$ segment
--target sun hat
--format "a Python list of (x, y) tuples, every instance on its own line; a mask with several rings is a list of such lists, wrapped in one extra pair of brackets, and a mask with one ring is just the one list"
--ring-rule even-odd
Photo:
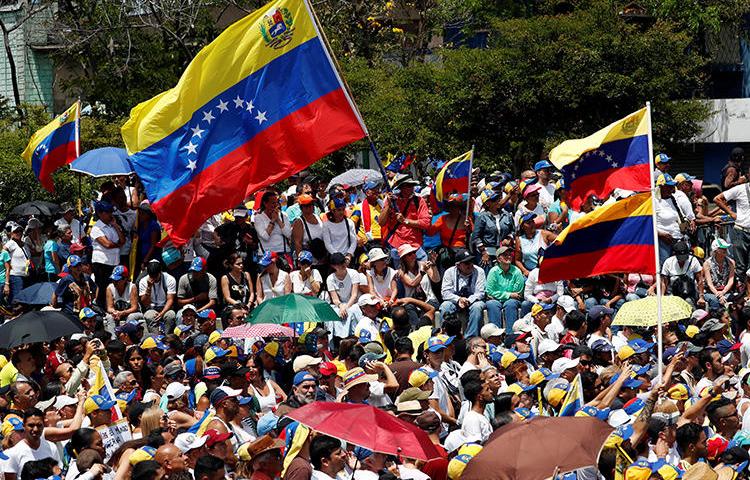
[(342, 384), (343, 390), (349, 390), (355, 386), (364, 383), (369, 383), (377, 380), (379, 376), (372, 374), (366, 374), (364, 370), (360, 367), (355, 367), (348, 371), (344, 374)]

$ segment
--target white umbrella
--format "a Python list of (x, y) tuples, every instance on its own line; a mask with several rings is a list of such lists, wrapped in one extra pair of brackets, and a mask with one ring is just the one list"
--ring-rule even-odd
[(330, 181), (327, 187), (328, 190), (332, 186), (337, 184), (341, 185), (346, 184), (350, 186), (359, 186), (370, 180), (380, 182), (382, 183), (383, 177), (381, 173), (372, 169), (351, 169), (337, 176)]

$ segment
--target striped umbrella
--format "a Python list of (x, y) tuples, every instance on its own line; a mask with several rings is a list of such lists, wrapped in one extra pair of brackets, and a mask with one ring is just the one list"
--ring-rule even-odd
[(294, 329), (278, 324), (244, 324), (234, 327), (230, 327), (224, 330), (224, 331), (221, 337), (239, 339), (265, 337), (294, 337)]

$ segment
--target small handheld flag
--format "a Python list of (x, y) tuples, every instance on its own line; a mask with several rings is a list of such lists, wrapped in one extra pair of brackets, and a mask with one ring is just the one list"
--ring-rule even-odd
[(45, 189), (51, 192), (55, 191), (52, 176), (57, 169), (70, 163), (79, 156), (79, 136), (80, 102), (76, 102), (64, 112), (38, 131), (33, 134), (22, 156), (31, 167), (35, 175)]
[(461, 194), (465, 194), (469, 192), (469, 188), (473, 150), (471, 150), (445, 163), (436, 176), (435, 185), (435, 196), (439, 206), (447, 199), (449, 195), (454, 193)]

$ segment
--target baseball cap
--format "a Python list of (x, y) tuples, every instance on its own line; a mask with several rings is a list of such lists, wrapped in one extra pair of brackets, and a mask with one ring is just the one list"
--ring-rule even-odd
[(172, 247), (168, 247), (162, 251), (162, 259), (166, 265), (170, 265), (176, 262), (180, 259), (180, 252), (176, 248)]
[(525, 360), (529, 357), (529, 353), (521, 353), (514, 350), (510, 349), (502, 353), (500, 360), (501, 368), (507, 369), (510, 365), (516, 361), (521, 360)]
[(709, 314), (706, 310), (702, 309), (697, 309), (693, 311), (691, 315), (691, 319), (697, 321), (695, 322), (699, 322), (703, 320), (709, 316)]
[(566, 295), (561, 295), (557, 301), (557, 305), (564, 309), (566, 313), (570, 313), (572, 311), (576, 309), (576, 303), (572, 296)]
[(675, 182), (679, 183), (686, 182), (691, 182), (696, 179), (696, 177), (688, 174), (688, 173), (681, 172), (674, 176), (674, 178)]
[(368, 363), (379, 361), (385, 358), (385, 354), (366, 353), (359, 358), (358, 363), (359, 367), (364, 368), (366, 367)]
[(480, 331), (480, 335), (482, 339), (486, 340), (490, 338), (490, 337), (501, 336), (505, 334), (505, 331), (496, 325), (492, 323), (488, 323), (482, 327)]
[(722, 330), (724, 328), (725, 324), (718, 320), (719, 319), (710, 318), (701, 326), (700, 331), (703, 332), (714, 332)]
[(200, 257), (195, 257), (191, 263), (190, 267), (189, 268), (190, 271), (200, 272), (204, 270), (206, 266), (206, 261), (204, 258)]
[(87, 398), (84, 403), (84, 410), (87, 415), (97, 410), (108, 410), (115, 406), (116, 401), (112, 400), (108, 400), (104, 397), (100, 395), (94, 395)]
[(580, 358), (572, 359), (561, 357), (554, 361), (551, 367), (551, 371), (554, 373), (561, 373), (569, 369), (576, 368), (580, 362)]
[(269, 412), (259, 418), (257, 422), (256, 430), (259, 436), (267, 434), (273, 430), (277, 428), (279, 418), (272, 412)]
[(302, 206), (311, 204), (315, 201), (313, 197), (309, 194), (300, 194), (297, 198), (297, 203)]
[(156, 348), (165, 351), (169, 349), (169, 346), (162, 342), (164, 336), (159, 335), (155, 336), (150, 336), (144, 339), (141, 343), (140, 347), (145, 350)]
[(94, 318), (97, 314), (94, 310), (88, 307), (85, 307), (79, 311), (79, 319), (90, 318)]
[(558, 350), (561, 346), (559, 343), (551, 339), (545, 338), (540, 341), (538, 345), (538, 356)]
[(180, 398), (189, 391), (189, 387), (179, 382), (171, 382), (167, 387), (164, 394), (167, 399), (172, 400)]
[(614, 314), (614, 310), (610, 308), (606, 307), (602, 305), (595, 305), (589, 310), (588, 315), (589, 319), (594, 320), (598, 320), (606, 315), (610, 315), (610, 316)]
[(536, 172), (543, 169), (548, 168), (553, 168), (553, 166), (548, 160), (544, 159), (539, 161), (534, 164), (534, 171)]
[(431, 392), (423, 390), (417, 387), (410, 387), (403, 390), (401, 394), (397, 397), (397, 402), (402, 402), (418, 400), (426, 400), (431, 396)]
[(379, 305), (380, 303), (379, 299), (374, 296), (370, 294), (362, 294), (358, 300), (357, 304), (361, 307), (364, 306), (372, 306)]
[(209, 380), (213, 380), (217, 379), (221, 377), (221, 371), (220, 367), (216, 366), (209, 366), (204, 368), (202, 374), (202, 378)]
[[(643, 384), (643, 381), (635, 379), (630, 378), (625, 380), (623, 384), (623, 388), (635, 389), (639, 387)], [(618, 374), (613, 375), (609, 383), (610, 385), (614, 383), (619, 379), (620, 373), (616, 373)]]
[(110, 279), (116, 281), (122, 280), (123, 278), (127, 278), (128, 274), (128, 270), (127, 267), (121, 265), (117, 265), (113, 270), (112, 274), (110, 275)]
[(53, 406), (57, 398), (53, 397), (44, 401), (40, 401), (34, 406), (38, 409), (44, 412), (45, 411), (49, 408)]
[(176, 436), (174, 440), (174, 445), (183, 453), (187, 453), (190, 451), (204, 446), (209, 437), (205, 436), (197, 436), (196, 434), (188, 432), (184, 432)]
[(447, 348), (446, 343), (441, 337), (437, 336), (433, 336), (428, 339), (426, 349), (432, 352), (436, 352), (443, 349)]
[(424, 368), (416, 368), (410, 375), (408, 380), (409, 384), (413, 387), (420, 387), (424, 385), (428, 381), (438, 376), (437, 372), (433, 370), (428, 370)]
[(138, 325), (134, 323), (129, 322), (125, 322), (116, 328), (115, 331), (116, 334), (120, 334), (122, 333), (129, 334), (137, 332), (138, 328)]
[(676, 186), (677, 182), (671, 177), (671, 175), (665, 173), (659, 175), (656, 180), (656, 185), (659, 186)]
[(658, 153), (654, 158), (654, 162), (657, 163), (667, 163), (671, 161), (671, 157), (664, 153)]
[(317, 379), (313, 375), (308, 372), (304, 371), (299, 371), (301, 372), (296, 373), (293, 379), (293, 386), (299, 386), (302, 382), (312, 381), (317, 383)]
[(319, 357), (315, 357), (308, 355), (300, 355), (294, 359), (293, 364), (293, 371), (296, 373), (301, 371), (310, 366), (319, 365), (323, 360)]
[(319, 368), (321, 375), (325, 376), (329, 376), (337, 373), (338, 370), (335, 364), (331, 362), (321, 362)]
[(298, 262), (302, 263), (303, 262), (309, 263), (312, 264), (313, 260), (313, 256), (311, 252), (304, 250), (299, 252), (298, 257)]
[(65, 395), (59, 395), (55, 397), (55, 401), (54, 406), (56, 410), (58, 410), (66, 406), (77, 405), (79, 399)]
[(69, 267), (75, 267), (81, 264), (81, 258), (77, 255), (70, 255), (66, 261), (66, 265)]
[(591, 344), (592, 351), (605, 352), (611, 352), (614, 348), (611, 343), (604, 339), (598, 339)]
[(206, 447), (210, 447), (214, 445), (225, 441), (230, 438), (233, 434), (231, 432), (221, 433), (214, 429), (208, 429), (203, 435), (207, 438), (205, 443)]
[(464, 249), (458, 249), (455, 253), (455, 263), (456, 265), (460, 263), (473, 262), (474, 258), (468, 250)]
[(532, 306), (531, 311), (531, 316), (535, 316), (542, 312), (546, 311), (550, 311), (557, 307), (555, 306), (557, 305), (550, 303), (537, 303)]
[(130, 455), (129, 460), (130, 464), (134, 466), (139, 463), (144, 461), (153, 460), (155, 456), (156, 452), (156, 448), (146, 445), (137, 449)]
[(529, 377), (529, 383), (532, 385), (538, 385), (543, 382), (556, 378), (560, 378), (560, 374), (552, 373), (552, 371), (544, 367), (542, 367), (537, 370), (532, 372)]
[(229, 350), (223, 349), (217, 346), (211, 346), (206, 351), (204, 355), (204, 359), (206, 363), (210, 362), (218, 358), (221, 358), (229, 354)]
[(241, 395), (242, 391), (225, 386), (220, 386), (212, 391), (209, 397), (210, 404), (213, 406), (217, 405), (229, 398), (235, 398)]
[(0, 433), (2, 433), (3, 437), (7, 437), (12, 431), (17, 431), (21, 432), (24, 431), (24, 427), (23, 422), (18, 416), (14, 415), (8, 415), (5, 419), (0, 427)]

